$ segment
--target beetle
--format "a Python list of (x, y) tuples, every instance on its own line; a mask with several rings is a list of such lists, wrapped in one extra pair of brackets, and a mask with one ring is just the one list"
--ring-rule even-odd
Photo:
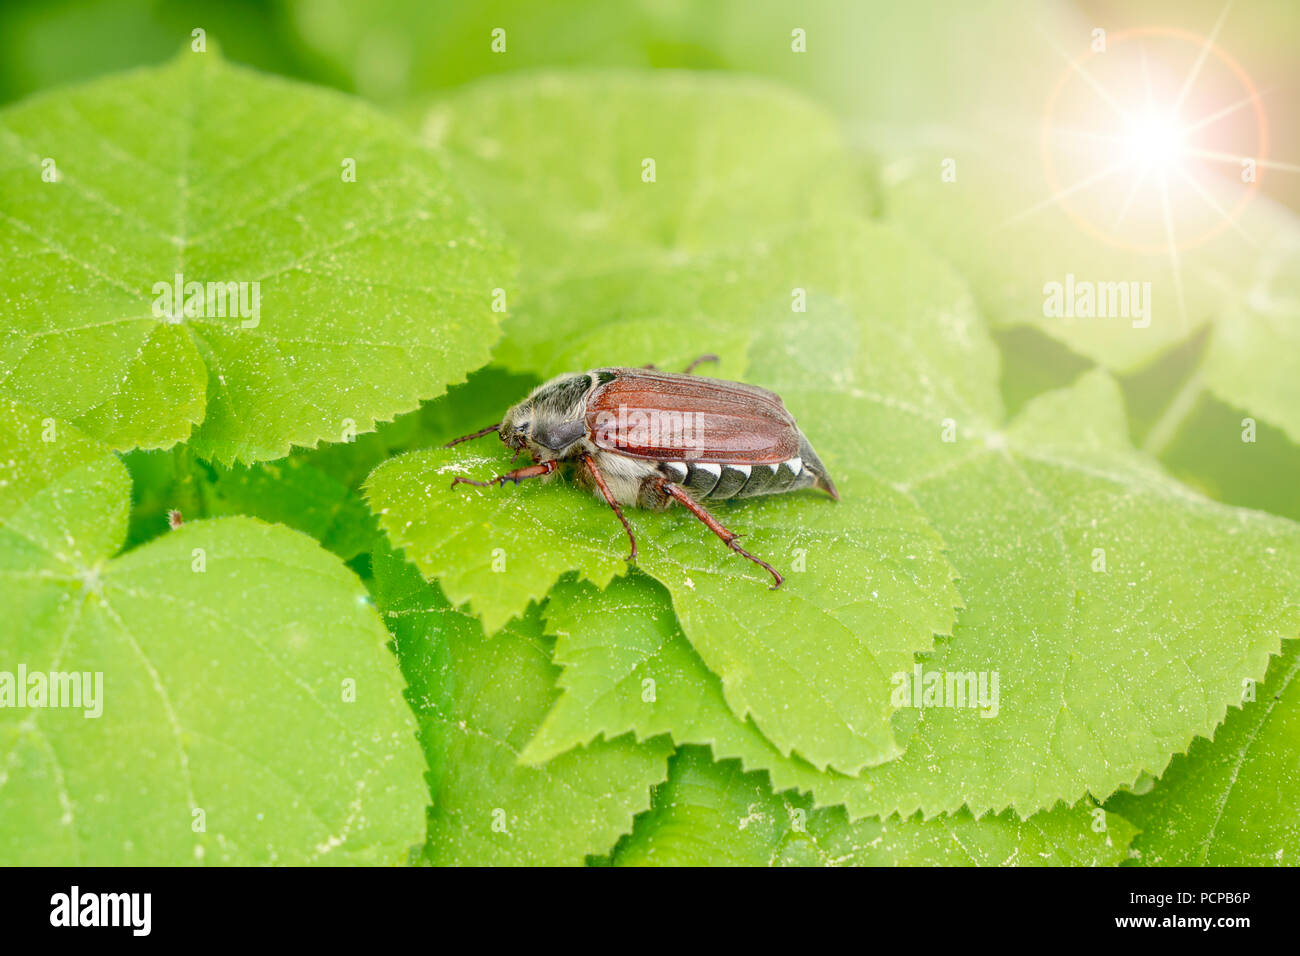
[(692, 362), (683, 373), (666, 373), (650, 365), (638, 368), (612, 367), (560, 375), (539, 386), (505, 413), (501, 421), (447, 443), (448, 447), (495, 432), (517, 457), (527, 451), (534, 463), (481, 482), (458, 476), (452, 483), (484, 487), (550, 476), (562, 465), (572, 466), (576, 483), (604, 498), (626, 530), (632, 548), (627, 560), (636, 560), (637, 544), (623, 507), (663, 510), (677, 502), (684, 506), (735, 552), (767, 570), (774, 577), (773, 591), (785, 580), (775, 568), (738, 545), (739, 534), (726, 529), (700, 503), (817, 488), (838, 502), (839, 495), (826, 469), (777, 394), (755, 386), (691, 374), (700, 363), (718, 358), (707, 354)]

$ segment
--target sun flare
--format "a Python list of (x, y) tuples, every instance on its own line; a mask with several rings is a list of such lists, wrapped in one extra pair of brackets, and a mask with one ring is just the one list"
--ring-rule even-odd
[(1166, 175), (1176, 173), (1184, 167), (1187, 143), (1187, 132), (1175, 114), (1149, 110), (1135, 117), (1129, 122), (1127, 131), (1123, 138), (1122, 151), (1130, 164), (1144, 172), (1154, 172)]

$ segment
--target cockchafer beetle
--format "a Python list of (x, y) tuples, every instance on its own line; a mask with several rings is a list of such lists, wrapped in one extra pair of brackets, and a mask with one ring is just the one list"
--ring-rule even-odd
[(687, 508), (731, 549), (770, 572), (778, 589), (784, 578), (775, 568), (738, 545), (739, 535), (720, 524), (699, 502), (788, 492), (813, 487), (840, 498), (825, 468), (777, 394), (759, 387), (690, 374), (699, 363), (718, 359), (708, 354), (691, 363), (683, 373), (666, 373), (653, 368), (603, 368), (558, 376), (534, 389), (525, 399), (509, 409), (501, 421), (447, 443), (447, 447), (494, 432), (518, 455), (526, 450), (535, 464), (499, 475), (487, 482), (458, 477), (452, 481), (484, 487), (549, 476), (562, 465), (572, 465), (577, 484), (602, 496), (623, 524), (631, 544), (630, 562), (637, 556), (636, 539), (622, 510), (623, 506), (662, 510), (677, 501)]

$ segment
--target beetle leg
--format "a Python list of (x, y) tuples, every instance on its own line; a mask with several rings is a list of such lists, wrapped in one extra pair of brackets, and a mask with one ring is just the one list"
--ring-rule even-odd
[(636, 558), (637, 552), (636, 540), (628, 522), (597, 466), (593, 457), (589, 454), (582, 454), (581, 459), (590, 472), (597, 486), (605, 499), (625, 528), (631, 545), (631, 551), (626, 560), (632, 561)]
[(502, 487), (508, 481), (512, 481), (517, 485), (524, 479), (544, 476), (549, 474), (555, 470), (557, 464), (552, 460), (547, 460), (534, 465), (521, 468), (499, 475), (487, 481), (478, 481), (462, 477), (457, 477), (453, 479), (451, 486), (453, 488), (458, 484), (463, 483), (481, 487), (488, 487), (494, 484)]
[(691, 374), (698, 365), (707, 362), (716, 362), (720, 361), (718, 355), (707, 353), (698, 357), (689, 364), (685, 369), (683, 374)]
[(665, 478), (660, 478), (659, 486), (663, 492), (680, 502), (721, 539), (729, 548), (765, 569), (774, 576), (775, 582), (770, 589), (775, 590), (780, 587), (784, 579), (782, 575), (768, 563), (750, 553), (736, 543), (739, 535), (727, 529), (685, 491)]
[(457, 444), (484, 436), (499, 429), (499, 423), (485, 427), (472, 433), (453, 439), (441, 447), (452, 447)]

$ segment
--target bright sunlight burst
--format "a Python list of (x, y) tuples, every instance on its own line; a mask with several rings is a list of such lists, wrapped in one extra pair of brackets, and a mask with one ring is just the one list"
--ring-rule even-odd
[(1186, 132), (1175, 115), (1148, 110), (1131, 122), (1123, 147), (1130, 164), (1144, 171), (1154, 171), (1162, 175), (1173, 173), (1182, 168), (1186, 146)]
[(1041, 140), (1045, 177), (1052, 195), (1006, 220), (1005, 227), (1052, 207), (1062, 209), (1086, 234), (1137, 253), (1167, 255), (1172, 270), (1180, 317), (1186, 321), (1179, 253), (1231, 229), (1247, 243), (1255, 244), (1236, 219), (1255, 193), (1263, 171), (1300, 172), (1300, 167), (1268, 159), (1268, 126), (1260, 92), (1242, 66), (1215, 43), (1230, 8), (1226, 7), (1207, 36), (1172, 28), (1150, 27), (1114, 34), (1075, 59), (1058, 49), (1068, 66), (1047, 100)]

